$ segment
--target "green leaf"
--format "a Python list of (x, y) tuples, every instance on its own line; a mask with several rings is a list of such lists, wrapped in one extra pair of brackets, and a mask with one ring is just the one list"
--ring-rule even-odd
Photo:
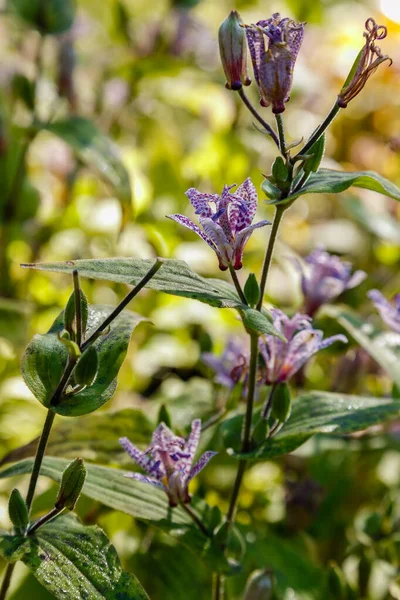
[[(118, 510), (144, 521), (176, 537), (192, 551), (206, 561), (210, 551), (211, 540), (199, 530), (188, 515), (181, 507), (170, 508), (166, 493), (150, 485), (133, 480), (124, 476), (126, 472), (120, 469), (89, 464), (86, 464), (87, 476), (82, 490), (82, 494), (116, 510)], [(43, 461), (41, 475), (49, 477), (55, 481), (60, 482), (64, 470), (69, 463), (69, 460), (46, 456)], [(200, 500), (193, 498), (191, 507), (207, 528), (211, 531), (216, 527), (215, 510)], [(30, 473), (33, 465), (33, 459), (26, 459), (6, 469), (0, 473), (0, 479), (23, 474)], [(219, 548), (214, 547), (212, 554), (213, 567), (229, 575), (231, 569), (228, 562)]]
[(72, 0), (8, 0), (7, 7), (16, 14), (28, 24), (36, 28), (44, 34), (60, 34), (70, 29), (73, 23), (75, 15), (75, 2)]
[(107, 136), (103, 135), (91, 121), (83, 117), (72, 116), (65, 119), (53, 122), (45, 126), (46, 129), (70, 145), (80, 159), (88, 166), (96, 170), (103, 179), (112, 185), (120, 200), (123, 212), (123, 223), (125, 224), (132, 215), (132, 194), (129, 175), (121, 159), (119, 149)]
[(277, 337), (283, 341), (287, 341), (286, 340), (283, 335), (274, 327), (269, 318), (262, 313), (252, 308), (248, 308), (240, 311), (242, 316), (245, 327), (254, 331), (260, 334), (268, 334), (273, 335)]
[(297, 192), (288, 196), (282, 203), (287, 204), (302, 195), (312, 193), (325, 193), (327, 194), (340, 193), (352, 186), (371, 190), (400, 201), (400, 189), (391, 182), (373, 171), (349, 172), (326, 169), (321, 169), (316, 173), (312, 174), (305, 185)]
[[(111, 462), (131, 461), (123, 451), (118, 441), (119, 437), (126, 436), (134, 440), (139, 444), (147, 444), (154, 430), (154, 425), (144, 414), (142, 410), (136, 409), (125, 409), (114, 412), (102, 412), (81, 417), (79, 421), (79, 428), (74, 420), (68, 419), (63, 420), (53, 426), (47, 448), (50, 455), (69, 458), (81, 457), (87, 460), (104, 463)], [(0, 465), (21, 460), (35, 455), (38, 437), (24, 446), (14, 449), (3, 458)]]
[(342, 435), (362, 430), (400, 415), (400, 403), (387, 399), (339, 394), (320, 391), (310, 391), (293, 400), (291, 416), (280, 432), (272, 438), (262, 443), (259, 447), (248, 453), (234, 453), (235, 458), (242, 458), (257, 460), (275, 457), (293, 451), (315, 434)]
[(323, 314), (335, 319), (351, 336), (392, 378), (396, 385), (400, 387), (400, 348), (393, 344), (393, 336), (390, 332), (386, 333), (377, 331), (370, 323), (366, 323), (360, 316), (348, 309), (338, 306), (326, 306), (323, 310)]
[(116, 551), (103, 531), (97, 526), (83, 526), (74, 515), (66, 515), (57, 518), (40, 528), (35, 534), (25, 538), (14, 536), (15, 544), (19, 543), (23, 561), (39, 582), (56, 598), (64, 600), (66, 598), (79, 600), (89, 598), (93, 600), (149, 600), (147, 595), (137, 579), (131, 574), (123, 571)]
[[(126, 354), (131, 335), (134, 329), (143, 318), (129, 311), (123, 311), (112, 323), (108, 333), (98, 338), (94, 343), (98, 355), (99, 365), (95, 383), (78, 393), (67, 395), (58, 406), (51, 406), (50, 401), (67, 364), (68, 353), (64, 345), (58, 340), (57, 333), (64, 330), (64, 310), (55, 321), (47, 334), (34, 336), (27, 348), (22, 359), (22, 373), (25, 382), (33, 394), (43, 405), (59, 414), (67, 416), (78, 416), (92, 412), (101, 406), (113, 396), (116, 387), (118, 372)], [(89, 307), (88, 324), (85, 337), (89, 337), (112, 311), (114, 307), (93, 305)]]
[(305, 163), (303, 168), (305, 173), (309, 174), (312, 172), (317, 172), (320, 166), (325, 150), (325, 132), (310, 149), (307, 154), (312, 155)]

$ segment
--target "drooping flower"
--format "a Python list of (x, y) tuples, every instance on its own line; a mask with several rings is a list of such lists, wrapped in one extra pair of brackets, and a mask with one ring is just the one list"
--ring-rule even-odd
[(243, 22), (238, 12), (233, 9), (230, 14), (221, 25), (219, 29), (219, 46), (222, 65), (227, 79), (226, 88), (238, 91), (244, 85), (249, 85), (252, 81), (248, 78), (247, 71), (247, 47), (245, 31), (241, 26)]
[(180, 502), (188, 504), (191, 500), (188, 490), (189, 483), (207, 464), (211, 458), (218, 453), (210, 451), (205, 452), (193, 466), (193, 461), (199, 442), (201, 430), (201, 421), (197, 419), (192, 422), (191, 431), (187, 439), (175, 435), (164, 423), (160, 423), (153, 434), (151, 443), (143, 453), (126, 437), (120, 438), (119, 442), (130, 456), (148, 475), (137, 473), (130, 473), (126, 476), (142, 482), (148, 483), (164, 490), (168, 495), (170, 506), (177, 506)]
[(273, 384), (288, 381), (313, 355), (337, 341), (347, 343), (347, 338), (340, 334), (323, 339), (323, 332), (312, 328), (311, 318), (307, 315), (297, 313), (291, 318), (279, 309), (272, 309), (273, 324), (283, 335), (287, 341), (285, 342), (275, 336), (269, 335), (262, 336), (259, 341), (259, 349), (265, 363), (263, 381), (267, 384)]
[(259, 21), (254, 25), (246, 25), (246, 32), (255, 78), (259, 89), (261, 106), (271, 106), (274, 113), (282, 113), (285, 109), (285, 103), (289, 100), (293, 77), (293, 69), (303, 40), (305, 23), (296, 23), (288, 18), (281, 19), (279, 13), (274, 13), (271, 18)]
[(388, 55), (383, 55), (380, 48), (375, 44), (376, 40), (384, 39), (387, 35), (387, 29), (385, 26), (377, 25), (374, 19), (368, 18), (365, 24), (366, 31), (363, 34), (366, 39), (365, 44), (357, 57), (348, 77), (338, 96), (337, 105), (342, 108), (346, 108), (349, 102), (361, 92), (370, 76), (375, 72), (379, 65), (388, 60), (392, 65), (392, 60)]
[[(194, 188), (187, 190), (186, 194), (195, 210), (195, 214), (199, 215), (199, 222), (203, 229), (201, 229), (186, 216), (179, 214), (168, 215), (169, 218), (190, 229), (202, 238), (216, 253), (218, 257), (220, 270), (226, 270), (231, 264), (236, 271), (242, 267), (242, 259), (244, 247), (251, 235), (254, 229), (268, 225), (269, 221), (265, 220), (252, 224), (257, 207), (257, 192), (249, 177), (232, 194), (230, 190), (237, 185), (225, 186), (221, 195), (203, 193)], [(215, 204), (215, 211), (211, 208), (210, 204)]]
[(394, 304), (387, 300), (379, 290), (374, 289), (368, 292), (368, 296), (372, 301), (377, 309), (382, 319), (391, 329), (393, 331), (400, 334), (400, 294), (397, 294), (394, 298)]
[(336, 255), (332, 255), (318, 247), (306, 257), (303, 264), (294, 259), (295, 266), (301, 271), (301, 285), (304, 296), (304, 312), (310, 316), (313, 316), (319, 307), (334, 300), (346, 290), (354, 288), (362, 282), (367, 276), (365, 272), (360, 269), (351, 274), (351, 263), (343, 261)]
[(244, 341), (237, 338), (231, 338), (226, 345), (224, 349), (223, 354), (219, 357), (214, 354), (209, 352), (203, 353), (201, 357), (204, 363), (212, 369), (215, 373), (215, 382), (220, 384), (227, 388), (231, 389), (238, 383), (245, 380), (247, 375), (249, 359), (249, 353), (244, 347)]

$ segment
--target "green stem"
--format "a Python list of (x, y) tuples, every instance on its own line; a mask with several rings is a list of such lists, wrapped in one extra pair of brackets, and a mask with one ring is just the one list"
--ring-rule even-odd
[(81, 295), (79, 278), (79, 274), (77, 270), (73, 270), (74, 295), (75, 311), (76, 333), (76, 343), (80, 349), (82, 342), (82, 312)]
[(248, 303), (240, 284), (237, 274), (232, 264), (229, 264), (229, 268), (232, 279), (233, 282), (240, 298), (243, 304), (248, 305)]
[(212, 537), (211, 533), (209, 532), (200, 519), (188, 505), (189, 504), (182, 503), (181, 506), (194, 522), (202, 532), (205, 536), (209, 538)]
[(28, 530), (27, 535), (31, 535), (35, 532), (41, 527), (48, 522), (53, 519), (62, 512), (63, 512), (64, 508), (58, 509), (60, 508), (54, 508), (46, 514), (35, 522)]
[(275, 114), (275, 117), (277, 125), (279, 141), (279, 148), (282, 155), (286, 160), (287, 157), (286, 143), (285, 136), (283, 119), (281, 114)]
[(83, 351), (97, 339), (101, 332), (105, 330), (108, 325), (115, 319), (130, 302), (157, 272), (163, 264), (163, 260), (161, 258), (157, 258), (153, 265), (145, 275), (139, 282), (125, 297), (115, 309), (83, 344), (81, 350)]
[(47, 414), (37, 449), (34, 463), (30, 479), (26, 500), (28, 511), (30, 511), (39, 475), (51, 428), (54, 422), (55, 414), (53, 411), (49, 410)]
[(0, 591), (0, 600), (5, 600), (6, 594), (8, 590), (10, 585), (13, 572), (16, 565), (16, 563), (9, 563), (7, 566), (2, 584)]
[(276, 134), (272, 128), (259, 114), (251, 103), (244, 92), (243, 88), (239, 88), (241, 89), (237, 91), (240, 97), (248, 109), (263, 127), (267, 133), (271, 136), (272, 139), (279, 148), (279, 142), (278, 138)]
[(271, 387), (267, 401), (261, 413), (261, 417), (266, 420), (268, 420), (270, 416), (272, 408), (272, 402), (274, 393), (278, 383), (274, 383)]
[(314, 132), (309, 139), (305, 145), (293, 159), (292, 161), (293, 163), (298, 155), (305, 155), (319, 139), (334, 119), (340, 110), (340, 108), (336, 102), (325, 119), (321, 124)]
[(260, 295), (258, 303), (256, 308), (260, 311), (262, 307), (266, 284), (269, 270), (272, 258), (274, 246), (276, 239), (280, 223), (284, 212), (286, 208), (284, 205), (277, 205), (270, 236), (264, 261), (260, 283)]
[(223, 600), (224, 598), (224, 579), (222, 575), (218, 573), (217, 572), (214, 576), (213, 585), (213, 599), (216, 600)]

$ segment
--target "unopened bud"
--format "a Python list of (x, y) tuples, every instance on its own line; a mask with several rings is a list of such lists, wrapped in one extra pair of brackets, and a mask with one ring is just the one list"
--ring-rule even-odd
[(77, 457), (73, 462), (69, 464), (63, 473), (59, 490), (55, 504), (55, 508), (60, 510), (66, 508), (69, 510), (73, 510), (78, 500), (86, 478), (86, 470), (83, 459)]
[(79, 385), (87, 386), (91, 386), (94, 382), (97, 376), (99, 363), (97, 350), (94, 346), (90, 346), (82, 355), (79, 359), (77, 364), (74, 370), (74, 376), (75, 382)]
[(247, 72), (247, 44), (245, 30), (241, 25), (243, 22), (238, 12), (233, 10), (221, 25), (219, 29), (219, 42), (221, 61), (227, 79), (226, 86), (228, 89), (237, 90), (241, 89), (242, 85), (250, 85), (251, 81), (248, 77)]
[(274, 577), (272, 572), (266, 569), (267, 570), (258, 570), (253, 573), (248, 580), (244, 596), (244, 600), (271, 600), (274, 596)]
[(25, 530), (29, 523), (29, 515), (27, 506), (18, 489), (13, 489), (10, 496), (8, 508), (10, 520), (17, 529)]
[(289, 418), (291, 410), (291, 402), (290, 391), (288, 386), (286, 382), (282, 382), (277, 384), (273, 392), (272, 403), (272, 409), (271, 413), (273, 418), (277, 420), (281, 423), (284, 423)]
[(244, 287), (244, 294), (249, 305), (254, 307), (258, 303), (260, 295), (260, 289), (256, 277), (254, 273), (250, 273)]

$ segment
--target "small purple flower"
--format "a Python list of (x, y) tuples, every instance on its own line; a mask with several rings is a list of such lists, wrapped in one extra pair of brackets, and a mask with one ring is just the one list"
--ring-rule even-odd
[(256, 25), (246, 25), (246, 34), (254, 71), (254, 76), (260, 92), (260, 102), (263, 107), (272, 104), (272, 109), (275, 114), (282, 113), (285, 109), (285, 103), (289, 100), (295, 62), (303, 40), (305, 23), (296, 23), (288, 18), (281, 19), (279, 13), (274, 13), (271, 18), (259, 21)]
[[(186, 216), (179, 214), (168, 215), (168, 217), (197, 233), (216, 253), (218, 257), (220, 270), (225, 270), (232, 264), (235, 270), (242, 268), (242, 259), (244, 247), (251, 235), (254, 229), (268, 225), (269, 221), (265, 220), (252, 224), (257, 207), (257, 192), (249, 177), (237, 189), (233, 194), (230, 190), (237, 185), (225, 186), (221, 195), (201, 193), (195, 188), (188, 189), (186, 194), (195, 210), (195, 214), (199, 215), (199, 222), (203, 229), (201, 229)], [(211, 208), (210, 204), (215, 204), (215, 211)]]
[(378, 311), (383, 321), (395, 332), (400, 334), (400, 294), (397, 294), (394, 298), (394, 305), (384, 297), (380, 291), (375, 289), (369, 291), (367, 295), (371, 299)]
[(210, 451), (203, 454), (199, 460), (192, 466), (194, 456), (198, 446), (201, 430), (201, 421), (197, 419), (192, 422), (191, 431), (187, 439), (177, 436), (162, 422), (153, 433), (151, 444), (144, 452), (140, 451), (128, 438), (124, 437), (119, 439), (120, 444), (131, 457), (148, 475), (136, 473), (130, 473), (126, 476), (142, 482), (148, 483), (164, 490), (168, 495), (170, 506), (177, 506), (180, 502), (189, 503), (191, 498), (188, 492), (189, 483), (207, 464), (211, 458), (218, 453)]
[(291, 318), (278, 309), (271, 309), (274, 327), (283, 334), (287, 341), (285, 342), (274, 336), (270, 335), (263, 336), (259, 342), (259, 348), (265, 363), (263, 381), (267, 384), (273, 384), (288, 381), (313, 355), (337, 341), (347, 343), (347, 338), (341, 334), (332, 336), (323, 340), (323, 331), (313, 329), (310, 316), (297, 313)]
[(295, 259), (295, 265), (302, 272), (301, 285), (304, 296), (304, 312), (312, 317), (321, 305), (331, 302), (346, 290), (354, 288), (362, 282), (367, 276), (364, 271), (358, 270), (351, 274), (351, 263), (342, 261), (337, 255), (332, 255), (319, 248), (309, 254), (304, 261), (304, 265)]
[(249, 355), (248, 351), (244, 349), (244, 341), (237, 338), (231, 338), (226, 345), (221, 358), (211, 353), (203, 353), (201, 357), (204, 363), (212, 369), (216, 373), (215, 381), (227, 388), (232, 389), (238, 383), (246, 378), (248, 369)]

